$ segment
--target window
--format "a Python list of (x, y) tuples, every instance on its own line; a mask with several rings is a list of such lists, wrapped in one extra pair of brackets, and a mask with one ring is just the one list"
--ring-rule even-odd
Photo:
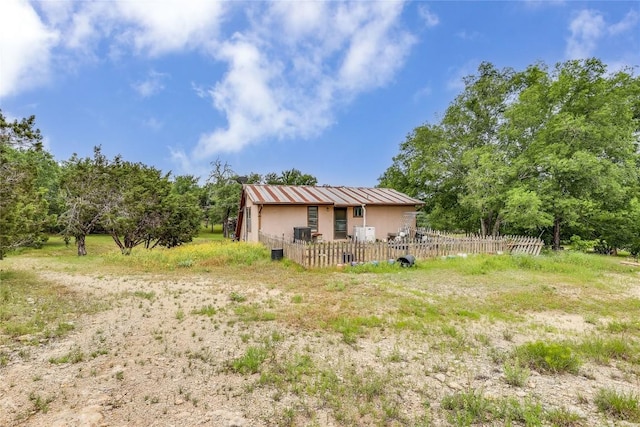
[(357, 207), (353, 207), (353, 217), (363, 217), (363, 207), (361, 206), (355, 206)]
[(318, 230), (318, 206), (308, 206), (307, 211), (307, 215), (308, 219), (307, 224), (311, 229), (311, 232), (317, 232)]
[(251, 232), (251, 207), (246, 207), (246, 230), (247, 232)]

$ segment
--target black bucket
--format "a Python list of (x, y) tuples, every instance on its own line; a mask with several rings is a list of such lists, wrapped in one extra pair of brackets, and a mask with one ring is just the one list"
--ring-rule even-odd
[(415, 262), (415, 257), (412, 255), (407, 254), (398, 258), (396, 261), (400, 263), (401, 267), (410, 267), (414, 266)]
[(281, 260), (283, 257), (283, 249), (272, 249), (271, 252), (271, 259), (274, 260)]

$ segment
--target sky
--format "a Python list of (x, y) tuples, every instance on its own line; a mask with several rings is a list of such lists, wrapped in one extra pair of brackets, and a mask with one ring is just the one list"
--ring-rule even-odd
[(92, 156), (94, 146), (101, 146), (104, 154), (150, 165), (175, 175), (191, 174), (205, 181), (217, 159), (239, 175), (278, 173), (294, 168), (316, 177), (320, 185), (375, 187), (410, 132), (420, 125), (438, 122), (448, 106), (464, 88), (462, 78), (475, 73), (480, 62), (521, 70), (540, 61), (551, 67), (566, 60), (598, 57), (614, 72), (629, 67), (640, 73), (640, 1), (359, 1), (303, 1), (122, 0), (80, 1), (53, 0), (0, 0), (0, 111), (11, 120), (35, 115), (46, 146), (58, 161), (67, 160), (75, 153), (82, 157)]

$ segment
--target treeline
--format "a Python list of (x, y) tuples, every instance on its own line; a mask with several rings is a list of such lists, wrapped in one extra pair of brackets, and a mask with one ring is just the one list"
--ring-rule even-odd
[(100, 147), (95, 147), (93, 156), (84, 158), (74, 155), (68, 160), (58, 162), (43, 148), (42, 135), (35, 125), (35, 117), (8, 122), (0, 110), (0, 260), (10, 251), (20, 247), (40, 247), (51, 233), (59, 233), (68, 243), (73, 239), (79, 255), (87, 255), (85, 240), (90, 233), (108, 233), (123, 254), (129, 254), (134, 247), (141, 245), (149, 249), (159, 246), (171, 248), (190, 241), (197, 235), (203, 222), (207, 225), (224, 224), (225, 237), (233, 232), (230, 219), (236, 216), (243, 183), (255, 183), (317, 185), (317, 178), (294, 169), (262, 176), (254, 173), (244, 176), (237, 175), (229, 165), (218, 160), (211, 163), (212, 170), (204, 185), (199, 185), (199, 177), (188, 175), (174, 177), (152, 166), (127, 161), (118, 156), (110, 160), (102, 152)]
[(640, 80), (630, 69), (611, 73), (599, 59), (561, 62), (551, 69), (541, 62), (521, 71), (498, 69), (489, 63), (480, 64), (477, 73), (464, 79), (465, 87), (449, 106), (439, 122), (417, 127), (407, 136), (390, 166), (379, 179), (379, 185), (393, 187), (425, 201), (426, 223), (435, 229), (492, 235), (503, 234), (525, 234), (541, 236), (557, 250), (563, 242), (592, 246), (605, 253), (624, 247), (636, 255), (640, 250), (640, 194), (638, 145), (640, 134)]

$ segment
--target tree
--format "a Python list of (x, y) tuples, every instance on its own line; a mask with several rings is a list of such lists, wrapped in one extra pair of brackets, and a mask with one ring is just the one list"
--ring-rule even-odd
[(196, 236), (199, 230), (202, 217), (202, 212), (199, 203), (199, 195), (201, 190), (197, 183), (197, 178), (188, 175), (176, 177), (172, 183), (171, 190), (163, 202), (161, 208), (161, 216), (162, 220), (159, 226), (151, 230), (145, 243), (145, 247), (151, 249), (158, 245), (170, 248), (189, 242)]
[[(112, 163), (101, 151), (101, 147), (94, 147), (94, 158), (80, 158), (75, 154), (63, 164), (60, 182), (60, 186), (64, 207), (63, 211), (58, 220), (61, 229), (61, 233), (66, 239), (74, 237), (77, 248), (77, 255), (82, 256), (87, 255), (85, 239), (99, 225), (107, 213), (111, 211), (119, 198), (119, 190), (111, 180), (110, 170)], [(115, 162), (119, 163), (120, 159), (116, 157)]]
[(621, 234), (612, 232), (618, 224), (626, 223), (631, 200), (638, 196), (638, 138), (640, 127), (640, 80), (627, 72), (607, 73), (605, 64), (596, 59), (559, 63), (551, 73), (544, 64), (535, 64), (520, 72), (497, 70), (490, 64), (480, 64), (478, 75), (465, 78), (465, 89), (449, 107), (440, 123), (417, 127), (401, 145), (392, 165), (380, 178), (380, 185), (390, 186), (424, 199), (430, 225), (441, 228), (473, 231), (478, 223), (481, 234), (494, 234), (505, 231), (542, 233), (551, 228), (553, 247), (558, 249), (564, 232), (602, 239), (606, 235), (619, 246), (624, 244)]
[(168, 174), (164, 175), (158, 169), (139, 163), (133, 163), (125, 161), (115, 161), (108, 167), (110, 184), (115, 191), (112, 203), (100, 223), (111, 236), (124, 255), (128, 255), (134, 247), (158, 238), (157, 232), (167, 221), (166, 199), (169, 195), (171, 188)]
[(242, 183), (236, 179), (239, 176), (233, 171), (228, 163), (222, 163), (219, 158), (210, 163), (213, 168), (207, 180), (210, 192), (210, 198), (213, 202), (211, 210), (212, 223), (217, 222), (223, 224), (223, 233), (224, 237), (230, 237), (233, 228), (230, 222), (230, 218), (236, 217), (242, 188)]
[(551, 74), (544, 66), (534, 65), (522, 74), (528, 84), (506, 114), (508, 125), (506, 132), (511, 146), (518, 148), (518, 170), (525, 188), (539, 197), (545, 213), (553, 219), (553, 249), (560, 248), (562, 227), (583, 228), (596, 217), (605, 218), (598, 213), (604, 211), (613, 212), (625, 210), (638, 185), (637, 166), (637, 134), (638, 124), (634, 117), (632, 92), (629, 88), (634, 79), (624, 71), (609, 76), (604, 64), (595, 58), (583, 61), (569, 61), (557, 65)]
[(0, 109), (0, 259), (3, 259), (7, 252), (22, 246), (39, 246), (46, 240), (45, 227), (49, 219), (48, 215), (47, 194), (46, 188), (40, 187), (40, 183), (44, 181), (45, 164), (53, 162), (51, 156), (43, 150), (41, 133), (35, 126), (35, 116), (25, 118), (19, 121), (8, 122)]
[(309, 174), (303, 174), (300, 170), (293, 168), (293, 169), (282, 171), (279, 175), (275, 173), (268, 173), (265, 177), (265, 183), (272, 185), (306, 185), (313, 186), (317, 185), (317, 179), (313, 176)]

